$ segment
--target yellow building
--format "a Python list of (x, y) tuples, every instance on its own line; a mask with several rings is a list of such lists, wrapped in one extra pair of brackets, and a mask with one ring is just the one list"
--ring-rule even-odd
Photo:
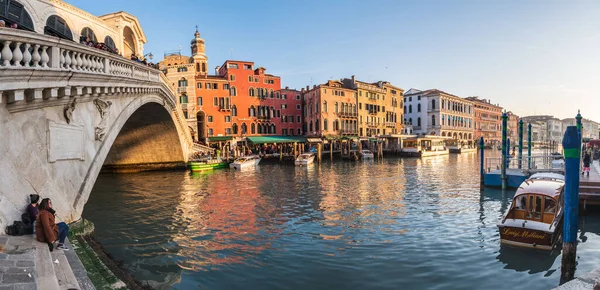
[(403, 98), (404, 90), (394, 86), (387, 82), (380, 81), (373, 83), (368, 83), (356, 80), (355, 76), (349, 79), (347, 78), (342, 80), (345, 87), (354, 89), (357, 93), (358, 115), (358, 134), (362, 137), (374, 137), (382, 135), (395, 134), (402, 132), (403, 126)]

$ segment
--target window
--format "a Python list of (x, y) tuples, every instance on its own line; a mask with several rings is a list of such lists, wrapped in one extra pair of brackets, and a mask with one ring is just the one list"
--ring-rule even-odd
[(436, 104), (435, 99), (433, 99), (432, 102), (432, 109), (435, 110)]
[(177, 72), (187, 72), (187, 68), (185, 67), (179, 67), (181, 68), (177, 68)]
[(300, 100), (300, 95), (296, 95), (296, 100)]
[(251, 126), (251, 134), (256, 134), (256, 127), (254, 123), (252, 123)]
[(258, 83), (259, 81), (259, 79), (258, 78), (254, 78), (254, 82)]
[(180, 98), (180, 103), (182, 104), (186, 104), (188, 103), (188, 99), (187, 95), (183, 94), (185, 95), (181, 95)]
[(417, 122), (417, 126), (420, 127), (421, 125), (421, 119), (422, 118), (418, 117)]
[(242, 123), (241, 128), (241, 132), (242, 134), (246, 134), (247, 132), (247, 125), (244, 123)]
[(233, 116), (237, 116), (237, 108), (234, 104), (233, 107), (231, 109), (231, 115)]
[(282, 129), (282, 135), (288, 135), (288, 133), (287, 129)]
[(300, 135), (302, 134), (302, 132), (300, 128), (297, 129), (297, 134)]
[(327, 119), (324, 119), (323, 128), (324, 131), (327, 131), (328, 129), (328, 123)]
[(244, 69), (247, 70), (252, 70), (252, 65), (248, 64), (244, 64)]
[(416, 99), (421, 100), (421, 95), (418, 95), (418, 98)]
[[(73, 40), (73, 36), (70, 29), (66, 23), (60, 16), (53, 15), (48, 18), (46, 22), (46, 26), (44, 30), (44, 34), (55, 36), (65, 39)], [(31, 22), (31, 30), (33, 30), (33, 23), (24, 8), (23, 13), (25, 17), (21, 18), (25, 21)]]
[(214, 132), (212, 128), (209, 128), (208, 130), (208, 134), (209, 136), (213, 136), (214, 134)]
[(86, 27), (82, 29), (81, 34), (85, 41), (85, 38), (89, 38), (91, 41), (96, 42), (97, 42), (97, 40), (95, 34), (92, 29), (88, 28), (90, 27)]
[(219, 102), (218, 97), (214, 97), (213, 102), (213, 106), (218, 106), (219, 104)]
[(230, 89), (230, 85), (228, 84), (223, 84), (223, 89), (225, 90), (229, 90)]
[(270, 98), (273, 99), (274, 97), (274, 92), (271, 88), (270, 93)]
[(282, 98), (281, 97), (279, 92), (276, 92), (276, 98), (278, 99)]
[(187, 87), (187, 80), (184, 78), (182, 78), (182, 79), (178, 81), (178, 87)]
[(208, 116), (207, 119), (208, 122), (213, 122), (213, 117), (212, 116)]
[(235, 74), (234, 76), (233, 74), (229, 76), (229, 80), (232, 81), (236, 80), (235, 79)]
[(226, 133), (227, 135), (231, 135), (232, 133), (232, 129), (230, 128), (226, 128)]
[(213, 89), (217, 90), (218, 88), (218, 84), (216, 83), (211, 84), (213, 85)]
[(287, 104), (281, 104), (281, 109), (287, 109)]
[(420, 102), (417, 106), (417, 112), (421, 112), (421, 105)]
[(233, 134), (237, 134), (238, 132), (238, 128), (237, 124), (233, 123), (235, 124), (232, 124), (232, 128)]
[(296, 108), (297, 110), (301, 110), (301, 106), (298, 104), (297, 103)]
[(412, 113), (412, 105), (409, 105), (409, 109), (408, 112), (411, 113)]
[(228, 68), (231, 69), (238, 69), (238, 64), (234, 63), (228, 63)]
[(197, 84), (197, 88), (200, 89), (202, 89), (202, 83), (198, 82)]
[(197, 104), (198, 106), (202, 106), (203, 104), (202, 97), (197, 97)]
[(436, 122), (435, 115), (432, 115), (432, 126), (436, 126)]
[(301, 116), (299, 115), (297, 115), (297, 123), (301, 123)]
[(253, 76), (248, 76), (248, 80), (249, 82), (253, 82), (253, 78), (254, 80)]
[(413, 118), (409, 118), (409, 124), (412, 125), (413, 124), (412, 119)]
[(336, 113), (340, 112), (337, 110), (339, 110), (338, 105), (337, 101), (336, 103), (335, 101), (334, 108), (334, 112)]
[(231, 87), (230, 90), (230, 96), (237, 96), (237, 91), (235, 87)]
[(252, 117), (256, 116), (256, 111), (254, 106), (251, 106), (249, 109), (249, 116)]

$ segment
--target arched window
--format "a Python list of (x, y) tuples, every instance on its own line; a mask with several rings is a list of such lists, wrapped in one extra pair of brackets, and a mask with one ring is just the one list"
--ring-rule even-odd
[(116, 48), (115, 44), (112, 38), (108, 35), (104, 38), (104, 44), (110, 48), (114, 51)]
[(87, 38), (94, 42), (97, 42), (97, 38), (96, 38), (95, 34), (92, 29), (88, 27), (84, 27), (81, 32), (81, 36), (84, 40)]
[(22, 4), (17, 1), (13, 0), (2, 0), (0, 3), (0, 19), (5, 20), (7, 28), (12, 24), (17, 24), (19, 29), (34, 31), (33, 21), (27, 12)]
[(196, 63), (196, 71), (199, 72), (200, 72), (200, 64), (198, 63)]
[(417, 112), (421, 112), (421, 105), (420, 102), (417, 106)]
[(271, 134), (276, 134), (276, 128), (275, 124), (271, 124), (269, 132)]
[(206, 70), (206, 63), (203, 62), (202, 65), (202, 72), (204, 72), (205, 74)]
[(254, 105), (250, 106), (249, 111), (249, 116), (251, 117), (255, 117), (256, 115), (256, 111), (254, 106), (252, 106)]
[(237, 134), (238, 132), (238, 128), (237, 124), (234, 123), (232, 126), (232, 130), (233, 134)]
[(237, 116), (237, 109), (236, 105), (233, 105), (231, 109), (231, 115), (233, 116)]
[(412, 119), (413, 118), (409, 118), (409, 124), (412, 125), (413, 124)]
[(249, 90), (249, 96), (253, 97), (254, 95), (255, 97), (255, 92), (254, 88), (250, 87)]
[(178, 87), (187, 87), (187, 80), (185, 78), (181, 78), (178, 82)]
[(313, 125), (312, 120), (309, 124), (309, 132), (312, 132), (313, 130)]
[(254, 123), (252, 123), (251, 126), (251, 134), (256, 134), (256, 130), (255, 126), (256, 127)]
[(261, 134), (263, 133), (262, 126), (261, 124), (258, 124), (258, 132), (256, 133)]
[(270, 98), (273, 99), (274, 97), (274, 92), (271, 88), (270, 93)]
[(231, 87), (230, 92), (230, 96), (237, 96), (237, 91), (235, 87)]
[(327, 101), (323, 101), (323, 108), (322, 106), (323, 112), (328, 112), (328, 110)]
[(339, 107), (338, 109), (338, 104), (339, 103), (335, 102), (334, 107), (334, 112), (337, 113), (338, 113)]
[(404, 106), (404, 112), (407, 112), (407, 106)]
[(435, 115), (432, 115), (432, 126), (436, 126), (436, 122)]
[(244, 123), (242, 123), (241, 128), (241, 134), (246, 134), (247, 132), (247, 125)]
[(276, 98), (278, 99), (282, 98), (281, 97), (279, 92), (276, 92)]
[(432, 103), (431, 101), (432, 105), (432, 109), (435, 110), (436, 104), (435, 99), (432, 99)]
[(182, 104), (186, 104), (188, 103), (188, 99), (187, 95), (184, 94), (180, 96), (180, 103)]
[(46, 25), (44, 29), (44, 34), (54, 36), (65, 39), (73, 40), (73, 35), (65, 20), (60, 17), (55, 15), (51, 15), (46, 21)]
[(418, 117), (417, 122), (417, 126), (420, 127), (421, 125), (421, 119), (422, 118)]
[[(409, 113), (412, 113), (412, 105), (409, 105)], [(412, 123), (412, 122), (411, 121), (411, 123)]]

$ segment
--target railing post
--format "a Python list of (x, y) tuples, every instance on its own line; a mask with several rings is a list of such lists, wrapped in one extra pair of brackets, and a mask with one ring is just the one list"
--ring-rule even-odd
[(56, 46), (52, 46), (50, 52), (50, 67), (53, 68), (60, 68), (60, 48)]
[(481, 136), (479, 141), (480, 157), (480, 183), (483, 188), (484, 184), (484, 177), (485, 173), (484, 168), (485, 164), (484, 163), (484, 138), (482, 137)]
[(506, 183), (507, 175), (506, 177), (506, 172), (507, 158), (506, 153), (507, 147), (506, 149), (507, 129), (507, 121), (508, 117), (505, 111), (502, 115), (502, 146), (501, 151), (502, 155), (501, 164), (501, 175), (502, 189), (506, 189), (507, 184)]
[(563, 243), (563, 247), (561, 269), (561, 282), (565, 282), (573, 279), (576, 265), (576, 255), (577, 241), (578, 221), (579, 169), (581, 142), (577, 126), (568, 126), (562, 141), (563, 149), (564, 147), (565, 167), (564, 207)]
[(109, 58), (104, 58), (104, 68), (103, 72), (106, 74), (110, 74), (110, 62)]
[(519, 141), (518, 146), (518, 168), (521, 169), (522, 169), (523, 148), (523, 127), (524, 123), (522, 119), (519, 121), (518, 134)]
[(532, 125), (530, 122), (528, 125), (528, 170), (532, 169), (531, 168), (531, 164), (532, 146)]

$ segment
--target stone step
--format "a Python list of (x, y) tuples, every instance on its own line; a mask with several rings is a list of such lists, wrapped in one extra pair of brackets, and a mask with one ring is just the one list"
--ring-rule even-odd
[(580, 185), (579, 188), (579, 192), (582, 193), (596, 193), (600, 194), (600, 186), (586, 185)]
[(55, 274), (52, 257), (47, 244), (38, 242), (33, 238), (33, 242), (36, 249), (36, 253), (35, 262), (37, 273), (36, 285), (38, 290), (60, 290), (59, 284)]
[[(81, 288), (73, 272), (65, 254), (65, 251), (61, 250), (55, 249), (51, 254), (54, 269), (56, 277), (58, 281), (59, 287), (62, 290), (77, 289)], [(55, 262), (58, 261), (58, 263)]]

